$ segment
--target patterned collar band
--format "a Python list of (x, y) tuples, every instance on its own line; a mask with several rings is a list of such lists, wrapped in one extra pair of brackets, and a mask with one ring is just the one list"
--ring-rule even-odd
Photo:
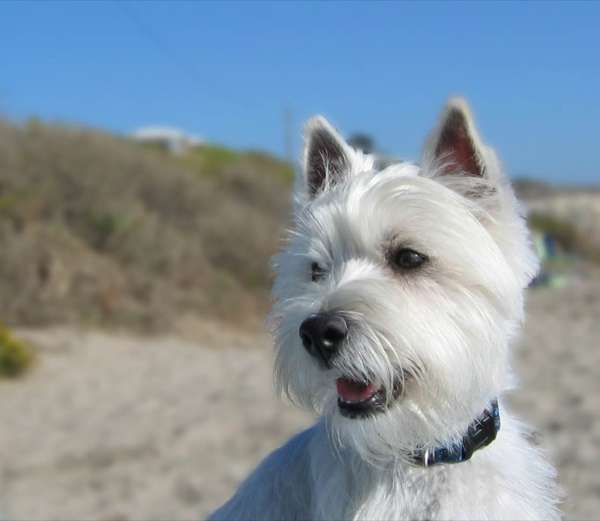
[(461, 443), (457, 443), (448, 447), (440, 447), (433, 449), (417, 450), (412, 455), (413, 461), (418, 465), (425, 467), (441, 464), (459, 463), (470, 459), (474, 452), (490, 444), (496, 437), (496, 435), (500, 428), (500, 420), (499, 409), (497, 400), (493, 400), (488, 408), (484, 410), (480, 416), (469, 425), (467, 432), (463, 437)]

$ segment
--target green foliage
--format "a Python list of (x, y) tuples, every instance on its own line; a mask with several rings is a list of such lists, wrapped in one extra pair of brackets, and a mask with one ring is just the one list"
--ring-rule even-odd
[(33, 352), (31, 347), (26, 343), (14, 337), (8, 328), (0, 324), (0, 377), (16, 377), (23, 373), (31, 364), (33, 360)]
[(293, 179), (293, 170), (291, 165), (266, 153), (258, 151), (236, 151), (222, 146), (207, 144), (190, 149), (181, 159), (183, 164), (191, 167), (201, 175), (222, 179), (223, 175), (236, 170), (252, 170), (267, 178), (275, 177), (288, 182)]
[(88, 228), (87, 233), (89, 237), (89, 242), (95, 249), (102, 250), (106, 249), (109, 245), (112, 239), (125, 232), (128, 227), (128, 219), (124, 217), (105, 211), (98, 211), (91, 208), (88, 212), (83, 214), (83, 219), (82, 224)]
[(187, 155), (188, 160), (196, 167), (201, 174), (214, 176), (220, 174), (228, 167), (234, 164), (239, 159), (239, 153), (227, 148), (215, 145), (205, 145), (191, 150)]

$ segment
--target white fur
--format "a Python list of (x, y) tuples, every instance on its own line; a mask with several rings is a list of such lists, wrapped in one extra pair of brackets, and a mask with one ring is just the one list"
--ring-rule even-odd
[[(464, 463), (423, 468), (410, 463), (408, 454), (417, 447), (435, 447), (459, 440), (469, 425), (495, 397), (501, 397), (512, 385), (509, 350), (523, 319), (523, 291), (538, 269), (519, 207), (493, 151), (482, 143), (465, 102), (452, 99), (425, 147), (420, 167), (404, 163), (374, 173), (372, 158), (353, 151), (323, 118), (312, 119), (307, 128), (307, 149), (314, 131), (325, 130), (338, 142), (349, 164), (341, 179), (330, 173), (317, 194), (312, 196), (302, 175), (295, 189), (295, 225), (286, 248), (276, 259), (275, 305), (271, 316), (276, 342), (275, 378), (278, 388), (294, 402), (321, 415), (318, 423), (270, 455), (239, 489), (235, 496), (212, 516), (219, 519), (559, 519), (553, 469), (527, 439), (526, 431), (500, 401), (502, 426), (496, 440)], [(384, 412), (365, 419), (350, 419), (339, 414), (335, 381), (340, 376), (360, 378), (366, 376), (389, 391), (398, 376), (408, 375), (402, 396)], [(341, 310), (352, 320), (352, 331), (329, 371), (322, 368), (304, 349), (297, 330), (304, 319), (314, 312)], [(462, 112), (483, 176), (465, 176), (460, 170), (448, 176), (444, 157), (435, 157), (436, 145), (451, 110)], [(408, 246), (429, 256), (429, 262), (415, 273), (394, 273), (385, 254), (396, 245)], [(317, 262), (328, 271), (325, 279), (311, 282), (310, 263)]]

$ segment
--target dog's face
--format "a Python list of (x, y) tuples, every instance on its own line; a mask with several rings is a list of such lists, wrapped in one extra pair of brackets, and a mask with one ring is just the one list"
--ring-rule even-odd
[(503, 178), (493, 152), (481, 143), (465, 103), (455, 99), (446, 107), (438, 126), (426, 144), (420, 167), (403, 163), (375, 172), (372, 158), (352, 150), (323, 118), (314, 118), (307, 126), (304, 172), (296, 187), (295, 226), (286, 249), (276, 259), (275, 303), (272, 316), (277, 349), (276, 382), (294, 401), (328, 416), (333, 435), (343, 444), (351, 443), (371, 456), (423, 445), (433, 445), (461, 435), (469, 422), (506, 386), (509, 371), (507, 347), (522, 317), (522, 293), (538, 267), (529, 247), (526, 230), (509, 186)]

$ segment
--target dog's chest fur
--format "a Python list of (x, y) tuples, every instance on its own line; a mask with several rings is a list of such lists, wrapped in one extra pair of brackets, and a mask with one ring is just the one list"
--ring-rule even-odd
[[(447, 467), (427, 470), (420, 468), (375, 469), (363, 464), (350, 465), (346, 462), (338, 460), (337, 465), (332, 468), (329, 480), (332, 489), (313, 489), (313, 511), (310, 517), (328, 519), (409, 519), (414, 520), (439, 519), (441, 504), (450, 491), (447, 479)], [(338, 497), (342, 500), (331, 500)]]
[(351, 450), (338, 450), (334, 447), (322, 422), (295, 437), (268, 457), (245, 483), (234, 497), (213, 515), (212, 520), (254, 519), (282, 520), (330, 519), (334, 520), (397, 519), (413, 520), (456, 519), (558, 519), (559, 515), (554, 505), (556, 494), (551, 481), (551, 469), (544, 461), (539, 452), (525, 442), (512, 418), (508, 417), (497, 442), (479, 452), (469, 462), (425, 468), (398, 463), (382, 468), (365, 462)]
[[(325, 438), (327, 434), (317, 426), (313, 431), (313, 441), (307, 445), (307, 457), (311, 460), (307, 481), (310, 510), (306, 517), (313, 519), (404, 519), (419, 520), (452, 518), (459, 514), (456, 508), (465, 512), (462, 505), (477, 494), (477, 490), (470, 491), (470, 478), (477, 476), (462, 472), (459, 467), (444, 465), (427, 468), (398, 463), (384, 468), (367, 463), (351, 451), (334, 451)], [(487, 488), (485, 483), (474, 484), (479, 490)]]

